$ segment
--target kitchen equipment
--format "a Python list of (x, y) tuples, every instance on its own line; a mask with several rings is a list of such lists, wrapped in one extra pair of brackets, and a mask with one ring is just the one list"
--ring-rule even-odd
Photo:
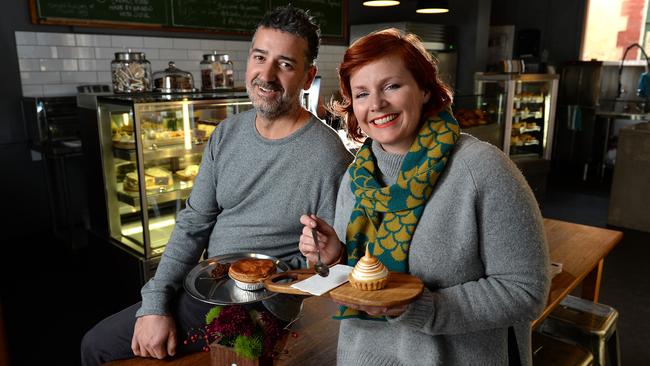
[(203, 55), (203, 59), (200, 64), (201, 70), (202, 90), (205, 91), (234, 88), (234, 70), (232, 62), (228, 54), (219, 54), (215, 51), (212, 53)]
[(634, 125), (621, 128), (619, 135), (617, 153), (614, 169), (608, 211), (608, 224), (635, 230), (650, 232), (650, 216), (647, 211), (650, 204), (650, 196), (648, 192), (648, 182), (650, 182), (650, 122), (641, 122)]
[(153, 74), (153, 90), (156, 92), (168, 93), (189, 92), (195, 91), (193, 81), (193, 77), (191, 73), (178, 69), (173, 60), (168, 63), (169, 67), (165, 70), (157, 71)]
[(236, 286), (234, 280), (227, 277), (216, 279), (212, 277), (211, 272), (216, 266), (217, 262), (222, 264), (235, 262), (238, 260), (246, 258), (269, 259), (275, 262), (277, 270), (281, 272), (288, 271), (289, 267), (286, 263), (274, 257), (262, 254), (254, 253), (232, 253), (234, 254), (223, 255), (210, 258), (201, 262), (192, 269), (185, 278), (184, 287), (190, 295), (200, 301), (210, 304), (222, 305), (251, 303), (269, 299), (277, 294), (264, 289), (257, 291), (246, 291)]
[(312, 229), (312, 234), (316, 248), (318, 257), (316, 265), (314, 266), (314, 270), (321, 276), (326, 278), (329, 274), (329, 269), (321, 260), (320, 249), (320, 245), (318, 241), (316, 229)]
[(115, 52), (115, 58), (111, 63), (111, 69), (113, 88), (113, 92), (118, 93), (146, 92), (150, 90), (151, 64), (146, 58), (144, 53), (140, 52), (133, 52), (130, 50), (126, 52)]
[(648, 99), (637, 95), (638, 83), (643, 77), (646, 64), (624, 64), (622, 70), (619, 63), (592, 61), (574, 61), (563, 65), (559, 88), (556, 141), (553, 154), (553, 174), (564, 179), (570, 178), (590, 184), (610, 185), (614, 170), (613, 158), (616, 154), (619, 136), (618, 132), (622, 126), (628, 126), (648, 119)]
[[(389, 307), (411, 303), (422, 293), (424, 286), (420, 279), (406, 273), (394, 272), (390, 272), (388, 283), (386, 287), (380, 290), (370, 291), (364, 291), (355, 288), (348, 282), (330, 291), (323, 296), (328, 295), (335, 300), (350, 304), (373, 306), (382, 306)], [(297, 295), (312, 296), (309, 294), (290, 286), (296, 281), (300, 281), (309, 278), (315, 274), (313, 270), (309, 269), (300, 269), (274, 274), (264, 281), (264, 286), (269, 291)]]
[(45, 207), (49, 207), (50, 217), (53, 233), (61, 242), (66, 244), (69, 250), (75, 250), (81, 248), (87, 244), (87, 234), (85, 226), (87, 201), (86, 196), (77, 193), (86, 191), (86, 181), (84, 177), (84, 172), (81, 136), (82, 124), (77, 112), (77, 105), (75, 96), (62, 96), (60, 97), (23, 97), (22, 101), (23, 121), (28, 133), (30, 154), (40, 156), (39, 166), (42, 170), (39, 174), (45, 181), (47, 203)]
[[(80, 142), (80, 131), (81, 127), (77, 111), (76, 97), (72, 96), (65, 96), (63, 97), (23, 97), (22, 104), (25, 123), (31, 143), (35, 146), (56, 153), (58, 149), (65, 151), (69, 151), (70, 147), (64, 144), (69, 141)], [(76, 148), (77, 152), (81, 151), (81, 148)]]

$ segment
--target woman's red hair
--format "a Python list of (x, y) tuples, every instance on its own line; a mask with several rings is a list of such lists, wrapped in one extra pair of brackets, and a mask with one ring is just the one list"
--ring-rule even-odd
[(352, 74), (361, 67), (383, 57), (396, 55), (400, 57), (418, 85), (422, 90), (430, 92), (430, 99), (423, 107), (421, 115), (421, 121), (449, 106), (452, 101), (452, 93), (449, 87), (439, 79), (437, 63), (433, 57), (426, 49), (418, 37), (413, 34), (401, 34), (399, 30), (392, 28), (371, 33), (357, 40), (349, 47), (339, 68), (339, 88), (343, 100), (331, 102), (330, 109), (344, 120), (346, 124), (348, 137), (356, 141), (362, 141), (364, 136), (353, 113), (350, 80)]

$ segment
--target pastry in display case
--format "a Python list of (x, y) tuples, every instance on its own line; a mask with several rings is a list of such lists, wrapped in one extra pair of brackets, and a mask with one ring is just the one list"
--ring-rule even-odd
[(111, 238), (119, 244), (129, 248), (147, 259), (161, 255), (174, 227), (177, 215), (184, 206), (198, 172), (205, 144), (214, 130), (223, 119), (252, 108), (246, 92), (227, 92), (223, 93), (123, 95), (100, 96), (97, 100), (98, 125), (108, 225)]
[(455, 117), (459, 123), (462, 131), (482, 140), (499, 147), (503, 146), (505, 126), (505, 112), (504, 99), (497, 96), (493, 97), (478, 95), (466, 95), (464, 96), (455, 96), (452, 109)]
[(483, 105), (487, 101), (496, 99), (501, 101), (499, 112), (503, 117), (504, 127), (503, 140), (497, 145), (513, 158), (536, 158), (550, 160), (552, 149), (552, 143), (559, 76), (554, 74), (491, 74), (477, 73), (475, 81), (475, 92), (479, 95), (477, 105)]

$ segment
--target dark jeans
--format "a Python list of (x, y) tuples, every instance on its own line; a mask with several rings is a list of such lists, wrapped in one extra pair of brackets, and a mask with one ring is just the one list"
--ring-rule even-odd
[[(109, 361), (135, 357), (131, 349), (131, 343), (136, 319), (135, 315), (141, 304), (137, 303), (100, 321), (97, 325), (85, 334), (81, 344), (81, 366), (91, 366), (100, 365)], [(205, 315), (214, 305), (206, 304), (194, 299), (183, 290), (177, 298), (176, 302), (172, 307), (172, 313), (176, 323), (177, 337), (177, 345), (176, 350), (177, 354), (190, 353), (200, 351), (206, 344), (199, 342), (193, 343), (188, 341), (186, 346), (183, 341), (188, 339), (188, 331), (199, 329), (205, 324)]]

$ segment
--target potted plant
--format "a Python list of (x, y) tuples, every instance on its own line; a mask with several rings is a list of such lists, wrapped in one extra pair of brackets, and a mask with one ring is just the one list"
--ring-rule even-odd
[(277, 342), (287, 338), (281, 322), (266, 310), (248, 310), (239, 304), (230, 306), (215, 306), (205, 316), (205, 326), (196, 334), (190, 336), (190, 342), (205, 341), (206, 345), (202, 350), (210, 352), (211, 366), (231, 365), (244, 366), (272, 365), (272, 359), (278, 353), (273, 350), (283, 347), (284, 342)]

